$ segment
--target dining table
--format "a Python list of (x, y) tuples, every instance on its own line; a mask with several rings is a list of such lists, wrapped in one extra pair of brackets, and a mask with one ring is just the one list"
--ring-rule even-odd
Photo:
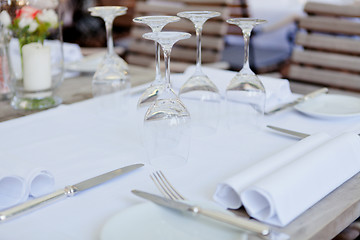
[[(91, 82), (93, 73), (84, 73), (65, 80), (56, 92), (64, 100), (60, 106), (46, 110), (33, 112), (14, 110), (10, 105), (10, 100), (0, 101), (0, 164), (16, 168), (20, 166), (42, 167), (51, 172), (55, 179), (54, 190), (61, 188), (130, 164), (143, 163), (143, 167), (73, 196), (0, 223), (0, 239), (12, 240), (27, 239), (32, 240), (50, 239), (54, 240), (137, 239), (130, 236), (138, 236), (143, 231), (162, 232), (165, 222), (151, 222), (151, 212), (146, 211), (147, 207), (153, 205), (132, 194), (131, 190), (136, 189), (160, 195), (159, 191), (148, 176), (156, 170), (162, 170), (173, 185), (190, 200), (221, 207), (212, 200), (217, 184), (248, 166), (298, 142), (298, 138), (278, 133), (265, 127), (258, 134), (243, 134), (228, 130), (222, 120), (226, 119), (225, 114), (221, 116), (218, 131), (206, 136), (196, 136), (192, 137), (188, 162), (179, 168), (160, 169), (148, 163), (146, 152), (142, 143), (140, 123), (143, 119), (143, 113), (136, 108), (137, 100), (144, 89), (154, 79), (155, 70), (129, 65), (132, 86), (131, 95), (126, 104), (127, 110), (101, 108), (101, 103), (110, 104), (106, 96), (93, 98), (91, 91)], [(284, 227), (270, 226), (276, 231), (287, 234), (293, 240), (316, 239), (332, 239), (357, 219), (360, 215), (360, 173), (357, 173)], [(360, 132), (360, 117), (329, 119), (312, 117), (291, 108), (264, 118), (264, 125), (272, 125), (307, 133), (325, 132), (334, 136), (346, 131)], [(123, 213), (130, 223), (120, 222), (110, 230), (110, 222)], [(141, 206), (145, 211), (136, 215), (126, 215), (126, 211)], [(231, 212), (245, 218), (250, 218), (243, 207)], [(188, 239), (204, 239), (202, 233), (189, 231), (196, 236), (182, 235)], [(260, 239), (251, 235), (244, 237), (239, 231), (239, 239)], [(170, 235), (164, 235), (164, 239), (180, 239)]]

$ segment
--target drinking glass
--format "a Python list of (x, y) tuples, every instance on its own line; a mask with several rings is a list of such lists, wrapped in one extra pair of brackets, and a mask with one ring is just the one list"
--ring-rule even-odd
[(92, 84), (92, 91), (94, 97), (112, 93), (121, 93), (121, 97), (125, 97), (129, 94), (129, 90), (131, 86), (128, 71), (128, 66), (126, 62), (120, 57), (115, 53), (112, 34), (112, 28), (115, 17), (120, 16), (126, 14), (127, 7), (119, 6), (98, 6), (96, 7), (92, 7), (88, 9), (91, 13), (92, 16), (96, 16), (102, 18), (105, 22), (107, 41), (107, 52), (98, 67), (93, 77)]
[(230, 128), (236, 128), (243, 131), (250, 131), (250, 132), (258, 130), (261, 126), (264, 113), (265, 103), (266, 99), (264, 86), (256, 74), (251, 69), (249, 63), (249, 44), (251, 32), (255, 26), (266, 22), (266, 20), (247, 18), (235, 18), (227, 20), (227, 23), (236, 25), (242, 29), (244, 41), (244, 63), (242, 68), (229, 83), (226, 90), (226, 98), (228, 114), (228, 123)]
[(186, 18), (193, 22), (196, 32), (197, 51), (196, 58), (196, 66), (194, 74), (184, 83), (179, 92), (181, 98), (187, 106), (191, 114), (193, 128), (195, 133), (201, 135), (205, 134), (209, 132), (215, 132), (219, 118), (219, 114), (221, 97), (217, 87), (202, 70), (201, 65), (201, 39), (203, 26), (206, 21), (211, 18), (217, 17), (221, 15), (219, 12), (211, 11), (186, 11), (176, 14), (180, 17)]
[(150, 106), (145, 115), (144, 122), (144, 144), (147, 150), (148, 156), (151, 164), (155, 166), (170, 168), (180, 166), (186, 163), (188, 158), (190, 138), (190, 115), (184, 104), (180, 100), (171, 87), (170, 74), (170, 55), (172, 47), (177, 41), (191, 37), (190, 33), (178, 32), (153, 32), (142, 35), (144, 38), (158, 42), (161, 46), (164, 52), (165, 72), (165, 86), (163, 91), (159, 93), (158, 97), (154, 103)]
[[(159, 93), (164, 89), (165, 83), (162, 77), (160, 67), (160, 47), (158, 42), (155, 42), (155, 68), (156, 70), (155, 79), (147, 89), (143, 93), (140, 97), (138, 101), (138, 107), (148, 106), (155, 101)], [(132, 20), (137, 23), (142, 23), (147, 25), (151, 28), (152, 32), (158, 32), (162, 31), (163, 27), (169, 23), (176, 22), (180, 20), (180, 18), (175, 16), (144, 16), (140, 17), (137, 17)]]

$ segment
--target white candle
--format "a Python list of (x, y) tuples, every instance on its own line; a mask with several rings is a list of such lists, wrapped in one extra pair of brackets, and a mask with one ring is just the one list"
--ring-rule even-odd
[(30, 43), (22, 46), (23, 64), (23, 71), (24, 89), (30, 91), (36, 91), (48, 89), (51, 87), (51, 66), (50, 47), (41, 45), (40, 43)]

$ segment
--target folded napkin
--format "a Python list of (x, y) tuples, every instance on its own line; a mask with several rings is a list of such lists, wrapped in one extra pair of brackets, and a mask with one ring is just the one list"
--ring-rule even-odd
[(31, 170), (23, 168), (17, 168), (12, 170), (4, 170), (7, 168), (2, 168), (0, 172), (0, 209), (4, 209), (12, 206), (22, 202), (30, 197), (38, 197), (42, 195), (50, 192), (54, 190), (54, 178), (52, 174), (48, 171), (42, 168), (31, 169)]
[[(266, 94), (266, 109), (270, 109), (283, 103), (290, 101), (293, 97), (292, 93), (290, 89), (289, 81), (286, 79), (282, 79), (264, 76), (259, 76), (259, 77), (265, 88)], [(218, 88), (220, 93), (222, 97), (225, 97), (226, 88), (230, 82), (233, 77), (238, 73), (233, 71), (211, 68), (207, 67), (202, 67), (202, 70)], [(183, 84), (192, 76), (195, 71), (195, 66), (190, 66), (185, 70), (183, 74), (174, 74), (171, 76), (172, 86), (176, 92), (180, 89)]]
[(214, 199), (218, 202), (230, 208), (237, 208), (243, 204), (249, 215), (261, 221), (278, 226), (285, 226), (317, 202), (354, 175), (360, 171), (360, 139), (357, 134), (346, 133), (332, 139), (328, 136), (324, 134), (317, 134), (303, 139), (289, 148), (286, 149), (267, 159), (263, 160), (244, 170), (235, 176), (218, 185), (218, 187), (214, 195)]

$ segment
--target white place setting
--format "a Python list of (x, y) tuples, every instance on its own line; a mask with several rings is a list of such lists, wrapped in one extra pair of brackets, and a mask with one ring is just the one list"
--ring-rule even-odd
[[(46, 239), (50, 235), (55, 239), (98, 239), (107, 228), (107, 221), (116, 214), (131, 214), (137, 222), (137, 214), (158, 211), (153, 204), (147, 203), (130, 193), (133, 188), (158, 194), (157, 188), (152, 184), (149, 175), (155, 167), (149, 164), (135, 120), (139, 116), (136, 107), (139, 94), (134, 94), (129, 100), (127, 115), (121, 114), (113, 109), (99, 110), (98, 105), (112, 98), (108, 95), (69, 105), (63, 105), (57, 108), (2, 123), (0, 129), (2, 134), (1, 149), (5, 157), (15, 164), (11, 167), (15, 169), (23, 162), (35, 166), (42, 166), (53, 175), (55, 180), (54, 189), (61, 189), (66, 186), (123, 166), (135, 163), (145, 163), (144, 167), (110, 182), (33, 212), (0, 224), (0, 231), (6, 239), (17, 239), (30, 236), (35, 239)], [(337, 153), (341, 155), (353, 144), (358, 144), (351, 134), (340, 136), (344, 132), (360, 132), (360, 127), (357, 116), (330, 121), (309, 117), (295, 110), (290, 109), (264, 118), (264, 123), (316, 134), (310, 138), (327, 134), (317, 145), (323, 146), (324, 151), (308, 138), (301, 140), (285, 136), (264, 128), (255, 134), (240, 134), (229, 131), (224, 121), (220, 121), (217, 132), (212, 135), (192, 138), (188, 161), (184, 166), (172, 169), (162, 169), (171, 181), (185, 196), (189, 196), (193, 201), (216, 205), (213, 199), (217, 187), (229, 178), (234, 178), (244, 170), (254, 168), (259, 173), (281, 171), (287, 174), (287, 170), (276, 169), (275, 162), (268, 160), (274, 158), (282, 162), (279, 166), (297, 158), (299, 163), (293, 161), (294, 168), (298, 170), (297, 164), (306, 164), (306, 160), (314, 163), (313, 159), (326, 160), (315, 156), (332, 153), (328, 149), (336, 150), (330, 146), (337, 141), (348, 141), (352, 144), (340, 144), (336, 149), (345, 148)], [(350, 172), (346, 172), (335, 181), (326, 192), (321, 193), (300, 209), (287, 220), (280, 224), (265, 220), (269, 224), (287, 226), (296, 221), (299, 215), (348, 179), (357, 173), (354, 163), (337, 162), (337, 155), (333, 155), (334, 164), (343, 164), (350, 167)], [(306, 148), (300, 146), (304, 140), (309, 142), (309, 148), (315, 152), (298, 159), (294, 154), (302, 155)], [(309, 167), (303, 166), (305, 174), (300, 174), (293, 181), (309, 179)], [(315, 172), (322, 171), (323, 164), (320, 160), (317, 168), (311, 167)], [(341, 166), (332, 165), (334, 170), (325, 171), (329, 174)], [(289, 101), (295, 98), (285, 90)], [(252, 185), (259, 189), (262, 182)], [(261, 167), (263, 164), (270, 164), (271, 168)], [(170, 214), (165, 210), (161, 210), (161, 214)], [(281, 187), (281, 180), (274, 185)], [(287, 82), (271, 78), (271, 81)], [(348, 161), (353, 161), (357, 158), (349, 157)], [(349, 156), (360, 154), (348, 152)], [(216, 208), (225, 209), (222, 204)], [(278, 92), (276, 96), (281, 96), (283, 92)], [(291, 200), (288, 207), (293, 208)], [(208, 76), (217, 76), (208, 72)], [(303, 191), (311, 191), (307, 187)], [(182, 222), (185, 220), (173, 219)], [(297, 148), (301, 150), (291, 151)]]
[[(0, 13), (0, 27), (3, 42), (10, 49), (5, 56), (11, 61), (7, 70), (14, 95), (0, 106), (12, 107), (15, 115), (6, 108), (0, 108), (0, 147), (2, 167), (0, 171), (0, 238), (10, 240), (26, 239), (83, 240), (148, 239), (153, 240), (212, 239), (216, 240), (263, 239), (275, 240), (328, 239), (335, 237), (359, 216), (360, 194), (358, 190), (360, 171), (360, 100), (356, 97), (334, 93), (327, 88), (316, 87), (316, 91), (303, 95), (292, 92), (289, 79), (255, 74), (249, 65), (249, 45), (251, 30), (267, 20), (255, 18), (229, 18), (224, 21), (240, 27), (244, 38), (244, 65), (238, 72), (201, 65), (201, 39), (203, 27), (220, 17), (222, 13), (215, 11), (193, 10), (179, 12), (173, 16), (136, 16), (132, 21), (151, 27), (141, 37), (155, 45), (154, 70), (129, 64), (115, 52), (112, 31), (114, 18), (127, 14), (128, 8), (124, 6), (97, 6), (87, 8), (92, 17), (100, 19), (106, 30), (106, 51), (84, 57), (78, 45), (62, 43), (60, 24), (56, 10), (39, 7), (35, 1), (18, 9), (14, 17), (5, 10)], [(196, 64), (188, 66), (181, 74), (171, 72), (171, 58), (177, 56), (176, 47), (190, 39), (192, 34), (182, 31), (162, 31), (165, 25), (182, 21), (187, 22), (196, 36)], [(25, 17), (29, 22), (22, 26)]]

